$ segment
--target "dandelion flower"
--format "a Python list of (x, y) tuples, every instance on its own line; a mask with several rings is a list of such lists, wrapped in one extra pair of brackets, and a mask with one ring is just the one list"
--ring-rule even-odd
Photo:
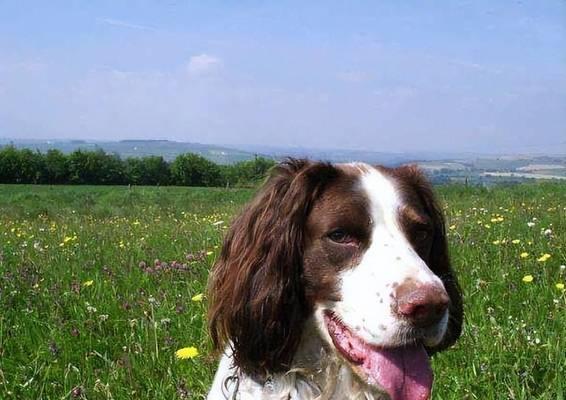
[(528, 283), (532, 282), (534, 278), (533, 277), (532, 275), (525, 275), (522, 279), (523, 282)]
[(520, 242), (520, 240), (519, 239), (516, 239), (512, 240), (512, 243), (515, 244), (519, 244)]
[(189, 359), (197, 357), (199, 354), (197, 348), (190, 346), (192, 347), (188, 347), (182, 348), (176, 351), (175, 354), (178, 359)]
[(529, 253), (527, 252), (523, 252), (520, 254), (520, 258), (527, 258), (529, 257)]
[(565, 286), (564, 283), (558, 282), (560, 283), (556, 283), (555, 287), (559, 290), (560, 290), (564, 291), (565, 290)]
[(191, 299), (193, 302), (201, 302), (203, 299), (203, 294), (201, 293), (199, 294), (194, 295)]
[(89, 287), (89, 286), (93, 285), (94, 281), (92, 280), (88, 280), (84, 282), (83, 285), (85, 287)]
[(545, 262), (552, 257), (551, 256), (551, 255), (547, 253), (544, 254), (536, 260), (539, 262)]
[(500, 240), (496, 240), (492, 242), (494, 245), (498, 245), (502, 242)]

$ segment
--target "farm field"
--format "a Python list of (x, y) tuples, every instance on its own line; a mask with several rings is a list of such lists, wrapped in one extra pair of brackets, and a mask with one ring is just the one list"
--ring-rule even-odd
[[(223, 234), (232, 218), (254, 192), (246, 189), (216, 189), (165, 187), (121, 187), (0, 185), (0, 399), (202, 399), (213, 377), (215, 363), (206, 330), (206, 284), (208, 272), (218, 254)], [(464, 291), (466, 318), (463, 336), (456, 346), (432, 359), (435, 372), (434, 399), (562, 399), (566, 397), (566, 189), (565, 183), (540, 183), (488, 189), (448, 185), (437, 189), (446, 209), (448, 233), (453, 263)], [(184, 348), (184, 358), (176, 358), (176, 351)]]

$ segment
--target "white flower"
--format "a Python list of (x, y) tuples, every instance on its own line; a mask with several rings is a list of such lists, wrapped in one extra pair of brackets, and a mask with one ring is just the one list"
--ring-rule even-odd
[(549, 236), (553, 235), (552, 234), (552, 230), (551, 229), (547, 229), (543, 231), (543, 234), (548, 237)]
[(527, 222), (527, 226), (530, 227), (536, 226), (535, 225), (535, 223), (533, 222)]

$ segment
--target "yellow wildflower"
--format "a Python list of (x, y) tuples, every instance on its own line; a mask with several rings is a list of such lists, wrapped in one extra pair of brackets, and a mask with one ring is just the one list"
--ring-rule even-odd
[(516, 239), (512, 240), (512, 243), (515, 244), (519, 244), (520, 242), (520, 240), (519, 239)]
[(199, 294), (194, 295), (191, 299), (193, 302), (201, 302), (203, 299), (203, 294), (201, 293)]
[(192, 347), (188, 347), (182, 348), (176, 351), (175, 354), (178, 359), (190, 359), (195, 357), (199, 355), (197, 348), (190, 346)]
[(206, 255), (209, 256), (213, 254), (213, 251), (210, 251), (206, 252)]
[(532, 275), (525, 275), (522, 279), (523, 282), (528, 283), (532, 282), (534, 278), (533, 277)]
[(92, 280), (88, 280), (84, 282), (83, 285), (85, 287), (89, 287), (89, 286), (93, 285), (94, 281)]
[(551, 255), (547, 253), (544, 254), (536, 260), (539, 262), (546, 262), (550, 257), (551, 259)]
[(564, 291), (565, 290), (565, 286), (564, 283), (558, 282), (560, 283), (556, 283), (555, 287), (560, 290)]
[(455, 230), (456, 229), (456, 225), (450, 225), (449, 229), (451, 230)]
[(494, 245), (498, 245), (502, 242), (500, 240), (496, 240), (494, 241), (493, 242)]
[(523, 252), (520, 254), (520, 258), (527, 258), (529, 257), (529, 253), (527, 252)]

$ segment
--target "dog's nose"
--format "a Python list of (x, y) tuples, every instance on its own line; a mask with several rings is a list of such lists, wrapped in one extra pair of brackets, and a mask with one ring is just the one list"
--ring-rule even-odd
[(449, 298), (444, 288), (438, 285), (430, 284), (418, 286), (412, 290), (398, 292), (397, 301), (395, 307), (395, 312), (416, 327), (426, 327), (437, 323), (442, 319), (449, 304)]

